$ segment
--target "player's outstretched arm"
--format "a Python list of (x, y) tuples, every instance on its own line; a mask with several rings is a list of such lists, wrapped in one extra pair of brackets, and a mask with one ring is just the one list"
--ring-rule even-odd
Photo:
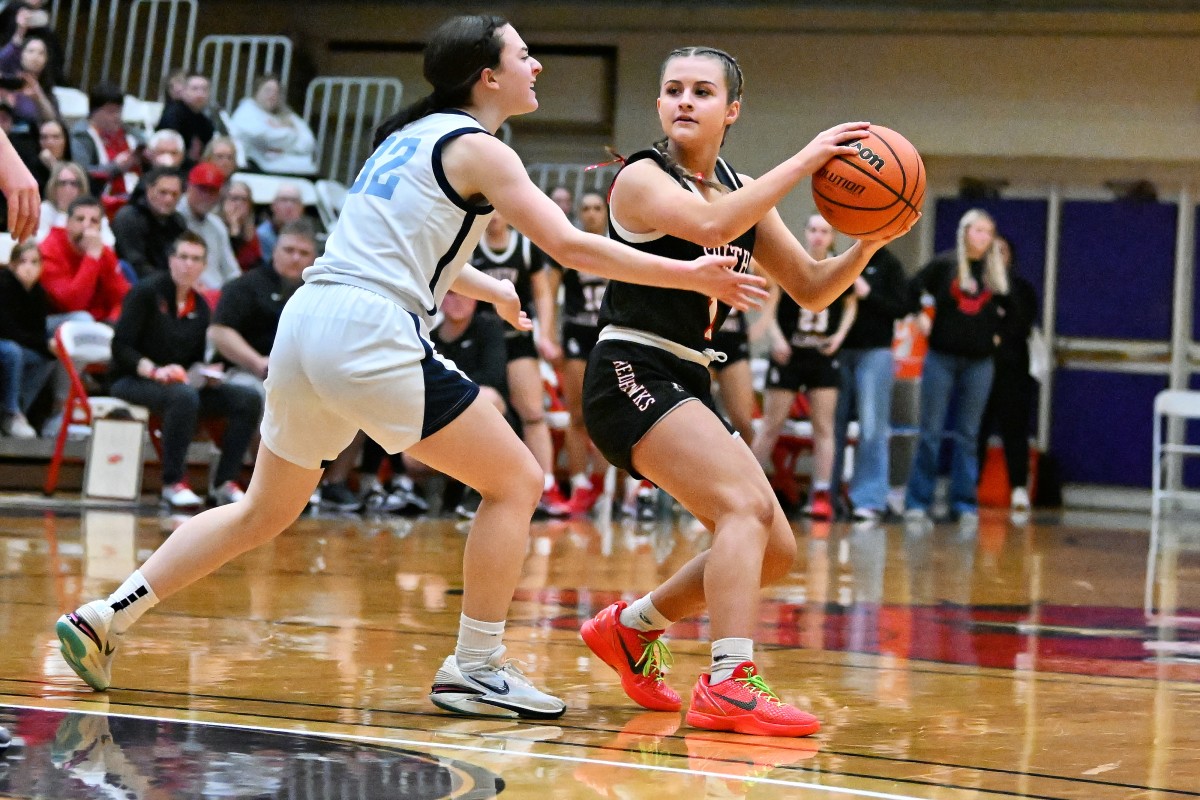
[(846, 143), (865, 135), (868, 122), (843, 123), (821, 133), (798, 152), (753, 182), (744, 182), (743, 189), (705, 199), (680, 186), (675, 179), (649, 160), (637, 162), (624, 169), (614, 188), (611, 202), (626, 229), (639, 233), (657, 231), (705, 246), (720, 246), (736, 238), (759, 222), (803, 179), (812, 174), (834, 156), (856, 153)]
[(4, 132), (0, 130), (0, 190), (8, 201), (8, 232), (18, 242), (25, 240), (37, 231), (40, 208), (40, 198), (37, 183), (27, 167), (21, 160)]
[(765, 295), (762, 277), (730, 271), (735, 262), (734, 257), (708, 256), (689, 262), (676, 261), (637, 251), (613, 240), (583, 232), (571, 225), (562, 211), (530, 181), (518, 156), (508, 147), (493, 137), (471, 135), (457, 138), (443, 151), (443, 165), (454, 188), (465, 197), (484, 197), (515, 227), (560, 264), (604, 277), (633, 283), (696, 291), (743, 310), (756, 307)]
[(758, 226), (755, 248), (755, 258), (767, 273), (801, 306), (811, 311), (818, 312), (828, 307), (854, 282), (874, 253), (889, 242), (907, 233), (915, 223), (915, 219), (902, 231), (889, 238), (874, 240), (859, 240), (841, 254), (815, 262), (783, 222), (777, 210), (772, 210)]

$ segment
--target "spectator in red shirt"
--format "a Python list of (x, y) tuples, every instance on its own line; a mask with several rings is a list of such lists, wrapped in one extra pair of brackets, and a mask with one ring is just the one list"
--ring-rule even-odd
[(119, 314), (122, 301), (131, 286), (120, 271), (115, 251), (103, 244), (100, 231), (101, 205), (95, 197), (83, 196), (73, 201), (68, 208), (68, 218), (65, 228), (54, 228), (40, 246), (43, 260), (42, 284), (50, 298), (53, 313), (47, 327), (57, 327), (67, 313), (85, 311), (96, 321), (114, 322)]

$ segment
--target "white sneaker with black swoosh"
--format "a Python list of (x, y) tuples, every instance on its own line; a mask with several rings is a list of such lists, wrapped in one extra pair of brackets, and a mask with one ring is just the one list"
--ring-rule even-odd
[(56, 623), (56, 633), (61, 643), (60, 651), (65, 661), (87, 684), (97, 691), (106, 691), (111, 684), (111, 672), (112, 658), (119, 644), (120, 637), (109, 632), (114, 612), (105, 600), (96, 600), (82, 606), (75, 611), (61, 616)]
[(429, 697), (432, 703), (443, 710), (465, 715), (533, 719), (557, 719), (565, 713), (566, 707), (563, 701), (537, 689), (512, 661), (503, 661), (504, 648), (501, 648), (485, 668), (465, 673), (460, 670), (453, 654), (447, 657), (436, 674)]

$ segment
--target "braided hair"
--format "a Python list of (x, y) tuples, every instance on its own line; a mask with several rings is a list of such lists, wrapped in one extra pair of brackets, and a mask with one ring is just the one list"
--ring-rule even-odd
[[(743, 95), (744, 79), (741, 67), (733, 56), (721, 49), (705, 46), (690, 46), (673, 50), (664, 60), (660, 74), (660, 86), (668, 63), (676, 58), (697, 57), (705, 57), (717, 60), (722, 63), (727, 89), (727, 103), (741, 100)], [(705, 178), (694, 174), (682, 167), (669, 152), (669, 139), (664, 137), (653, 144), (654, 149), (660, 153), (670, 173), (679, 179), (691, 182), (697, 185), (712, 188), (725, 193), (730, 190), (718, 181)]]

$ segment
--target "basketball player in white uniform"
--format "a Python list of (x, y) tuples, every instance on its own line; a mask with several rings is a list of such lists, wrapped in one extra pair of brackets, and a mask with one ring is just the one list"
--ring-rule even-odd
[(452, 18), (436, 30), (426, 48), (424, 70), (435, 91), (383, 123), (376, 135), (377, 149), (358, 174), (325, 253), (308, 271), (281, 318), (270, 371), (260, 454), (245, 499), (190, 518), (106, 600), (93, 601), (60, 618), (56, 628), (66, 661), (96, 691), (111, 684), (111, 660), (126, 630), (153, 605), (283, 531), (301, 513), (321, 475), (321, 460), (336, 457), (360, 429), (390, 452), (406, 451), (422, 462), (476, 489), (483, 498), (465, 549), (462, 617), (456, 650), (440, 665), (430, 697), (438, 706), (458, 713), (542, 719), (559, 717), (566, 708), (560, 700), (537, 689), (502, 657), (504, 622), (526, 551), (530, 520), (542, 490), (542, 470), (493, 405), (478, 398), (478, 388), (434, 352), (428, 337), (429, 322), (448, 288), (494, 304), (503, 318), (520, 329), (530, 329), (511, 282), (493, 280), (464, 265), (494, 206), (557, 261), (620, 279), (694, 290), (746, 309), (766, 296), (759, 280), (731, 272), (732, 258), (708, 257), (685, 262), (643, 254), (573, 228), (558, 208), (530, 182), (518, 155), (492, 135), (508, 117), (537, 109), (534, 83), (541, 69), (515, 30), (499, 17), (469, 16)]

